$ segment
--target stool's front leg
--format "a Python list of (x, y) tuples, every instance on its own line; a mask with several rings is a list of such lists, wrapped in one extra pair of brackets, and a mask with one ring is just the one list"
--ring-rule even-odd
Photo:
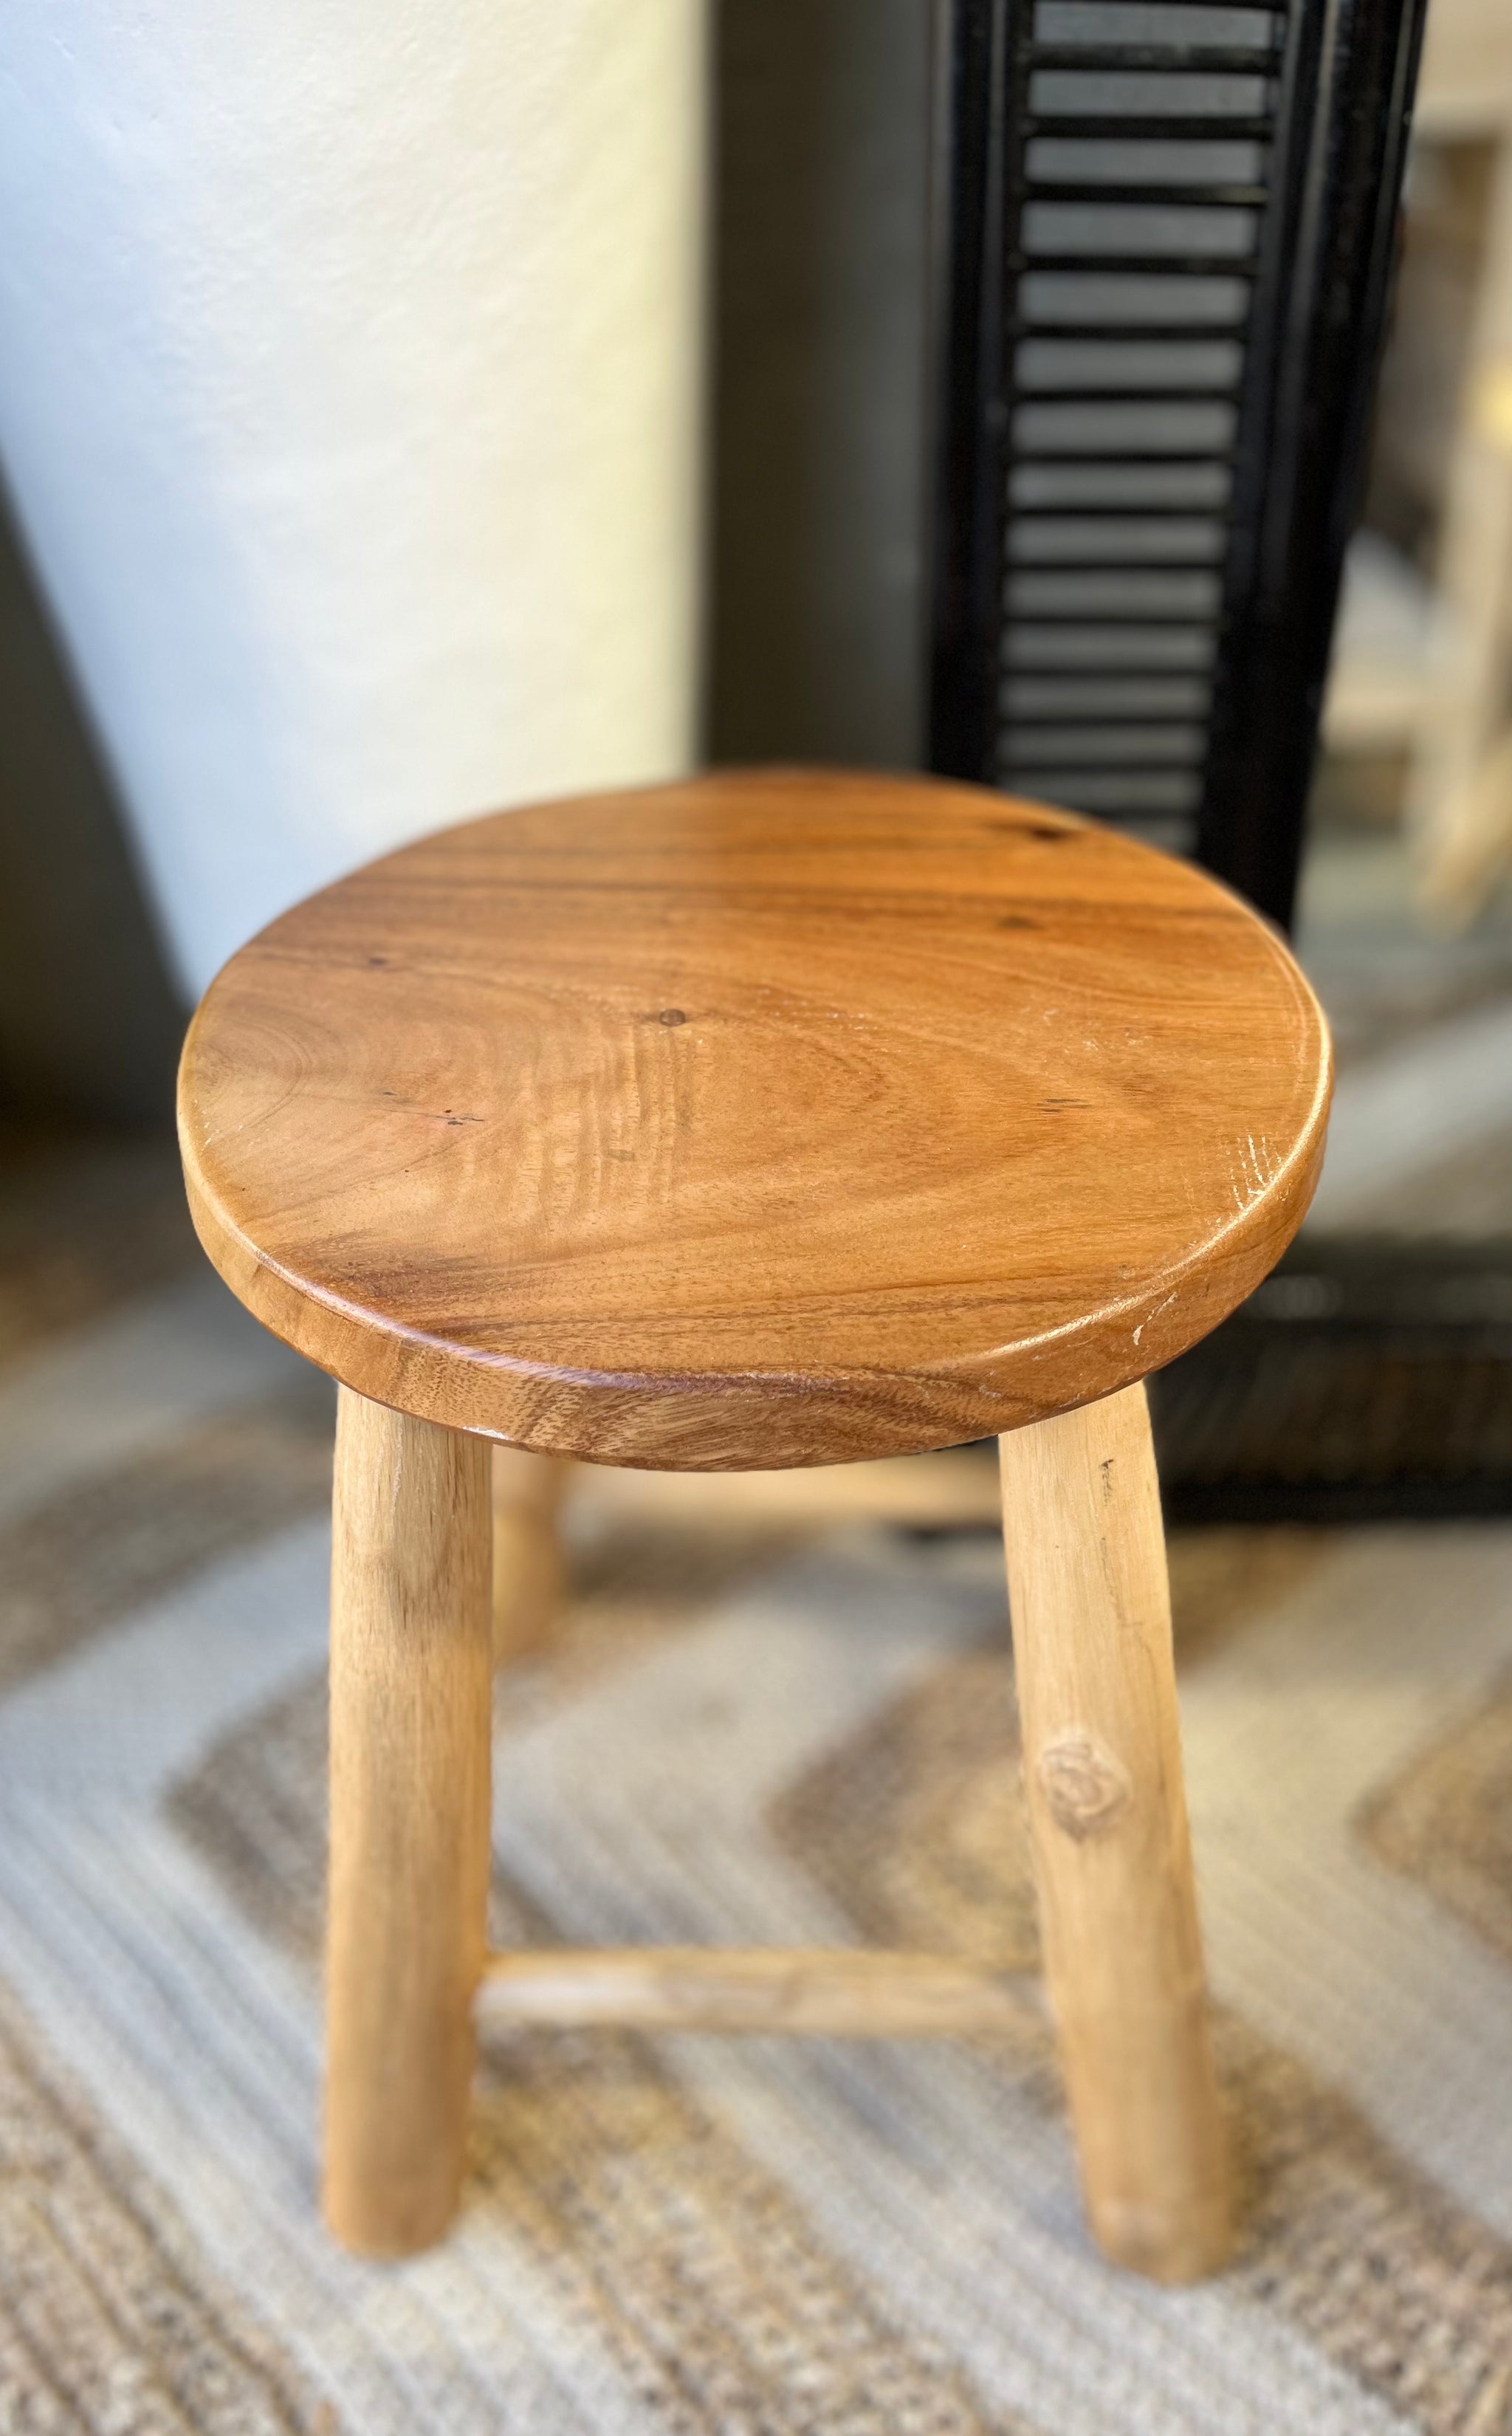
[(1013, 1637), (1046, 1968), (1091, 2224), (1100, 2245), (1115, 2261), (1170, 2283), (1190, 2280), (1221, 2266), (1231, 2243), (1227, 2177), (1211, 2058), (1180, 1755), (1165, 1552), (1145, 1393), (1138, 1384), (1102, 1401), (1003, 1436), (999, 1443)]
[(490, 1842), (491, 1592), (489, 1444), (375, 1404), (344, 1388), (339, 1394), (335, 1480), (330, 1720), (331, 1822), (327, 1973), (324, 2209), (331, 2230), (352, 2248), (376, 2255), (401, 2255), (437, 2239), (455, 2213), (463, 2168), (474, 2048), (472, 2008), (483, 1960)]

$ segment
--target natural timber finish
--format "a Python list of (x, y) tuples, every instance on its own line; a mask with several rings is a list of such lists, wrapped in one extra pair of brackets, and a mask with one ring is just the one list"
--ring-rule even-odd
[(493, 1454), (493, 1644), (495, 1668), (530, 1654), (544, 1643), (564, 1603), (565, 1568), (558, 1518), (572, 1467), (562, 1459), (507, 1446), (495, 1446)]
[(1033, 1963), (991, 1969), (946, 1957), (881, 1950), (634, 1948), (521, 1952), (489, 1956), (479, 2000), (481, 2019), (496, 2026), (612, 2027), (664, 2030), (816, 2034), (852, 2038), (969, 2034), (1021, 2027), (1037, 1996)]
[[(1322, 1014), (1282, 943), (1239, 901), (1195, 869), (1065, 814), (943, 781), (794, 771), (733, 774), (485, 817), (390, 855), (294, 908), (230, 961), (194, 1018), (180, 1073), (180, 1130), (194, 1221), (221, 1276), (266, 1324), (340, 1382), (335, 1503), (325, 2213), (354, 2249), (400, 2255), (445, 2230), (461, 2183), (477, 2006), (493, 2022), (883, 2036), (1005, 2028), (1031, 2000), (1018, 1971), (922, 1954), (706, 1951), (485, 1954), (492, 1661), (532, 1645), (559, 1593), (554, 1516), (566, 1456), (669, 1471), (764, 1472), (908, 1454), (999, 1434), (1013, 1627), (1046, 1967), (1094, 2233), (1112, 2258), (1170, 2282), (1205, 2273), (1228, 2254), (1230, 2200), (1208, 2037), (1181, 1771), (1163, 1539), (1142, 1379), (1208, 1332), (1270, 1269), (1302, 1220), (1322, 1161), (1331, 1063)], [(852, 1511), (894, 1493), (882, 1473), (848, 1483)], [(965, 1511), (979, 1492), (952, 1470), (947, 1494)]]
[(1272, 1266), (1305, 1212), (1321, 1157), (1330, 1070), (1325, 1024), (1283, 943), (1205, 874), (1115, 833), (982, 789), (871, 774), (762, 771), (496, 814), (417, 843), (336, 883), (273, 923), (225, 966), (196, 1015), (182, 1058), (179, 1116), (190, 1200), (204, 1246), (233, 1289), (273, 1331), (359, 1393), (415, 1415), (541, 1451), (669, 1470), (777, 1468), (918, 1451), (1011, 1429), (1106, 1394), (1163, 1364), (1209, 1331)]
[(1046, 1974), (1093, 2231), (1115, 2261), (1167, 2282), (1189, 2281), (1221, 2266), (1231, 2242), (1228, 2177), (1212, 2064), (1181, 1765), (1165, 1550), (1143, 1384), (1000, 1439), (1004, 1524), (1017, 1679)]
[(327, 1970), (324, 2209), (331, 2230), (356, 2251), (400, 2255), (439, 2237), (454, 2213), (462, 2173), (474, 2046), (472, 2007), (483, 1961), (490, 1834), (491, 1659), (488, 1444), (383, 1408), (343, 1389), (339, 1401), (334, 1509), (331, 1675), (331, 1819)]

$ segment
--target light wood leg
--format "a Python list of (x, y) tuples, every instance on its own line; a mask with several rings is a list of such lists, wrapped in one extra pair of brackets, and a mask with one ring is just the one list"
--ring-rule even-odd
[(564, 1602), (564, 1570), (558, 1513), (573, 1467), (565, 1460), (512, 1447), (495, 1446), (493, 1451), (493, 1600), (495, 1665), (501, 1666), (537, 1647), (547, 1636)]
[(1145, 1393), (1139, 1384), (1095, 1404), (1001, 1437), (999, 1444), (1013, 1638), (1047, 1976), (1093, 2234), (1113, 2260), (1167, 2283), (1186, 2282), (1219, 2268), (1230, 2250), (1230, 2205), (1225, 2147), (1213, 2073), (1180, 1755), (1165, 1551)]
[(437, 2239), (455, 2213), (463, 2168), (474, 2047), (472, 2006), (483, 1965), (490, 1841), (491, 1684), (489, 1444), (399, 1414), (340, 1390), (335, 1483), (331, 1676), (331, 1835), (327, 1967), (324, 2211), (330, 2229), (349, 2247), (374, 2255), (401, 2255)]

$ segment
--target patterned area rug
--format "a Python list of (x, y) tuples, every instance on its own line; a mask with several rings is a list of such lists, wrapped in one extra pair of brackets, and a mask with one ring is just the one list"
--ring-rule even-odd
[[(315, 2218), (329, 1397), (194, 1264), (165, 1187), (105, 1156), (30, 1173), (25, 1239), (0, 1231), (0, 2422), (6, 2436), (1126, 2436), (1499, 2435), (1512, 2427), (1512, 1536), (1502, 1524), (1177, 1533), (1173, 1545), (1191, 1807), (1225, 2081), (1243, 2163), (1244, 2245), (1231, 2272), (1197, 2291), (1163, 2294), (1107, 2270), (1085, 2243), (1051, 2051), (1039, 2029), (984, 2042), (853, 2044), (534, 2034), (493, 2039), (480, 2070), (468, 2201), (453, 2239), (403, 2268), (359, 2266), (328, 2245)], [(1033, 1938), (1000, 1557), (987, 1534), (922, 1535), (820, 1505), (712, 1516), (595, 1500), (590, 1481), (573, 1512), (573, 1605), (553, 1644), (497, 1690), (495, 1940), (911, 1941), (984, 1956)]]

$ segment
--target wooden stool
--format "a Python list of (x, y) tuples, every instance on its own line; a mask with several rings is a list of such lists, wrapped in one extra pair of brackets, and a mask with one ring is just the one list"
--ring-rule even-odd
[(1225, 2259), (1230, 2230), (1180, 1764), (1164, 1550), (1142, 1378), (1198, 1340), (1264, 1277), (1300, 1223), (1321, 1163), (1330, 1075), (1324, 1018), (1282, 943), (1199, 871), (1070, 817), (967, 787), (874, 776), (767, 771), (553, 805), (478, 820), (389, 856), (293, 909), (235, 955), (206, 994), (183, 1052), (180, 1129), (195, 1224), (220, 1275), (262, 1322), (341, 1382), (335, 1480), (325, 2214), (343, 2242), (390, 2255), (436, 2240), (459, 2201), (480, 1980), (514, 2019), (890, 2033), (1000, 2022), (1010, 1992), (1000, 1975), (928, 1956), (484, 1953), (490, 1848), (490, 1441), (600, 1463), (710, 1470), (828, 1464), (999, 1436), (1014, 1643), (1047, 1975), (1094, 2234), (1112, 2258), (1168, 2281), (1197, 2277)]

